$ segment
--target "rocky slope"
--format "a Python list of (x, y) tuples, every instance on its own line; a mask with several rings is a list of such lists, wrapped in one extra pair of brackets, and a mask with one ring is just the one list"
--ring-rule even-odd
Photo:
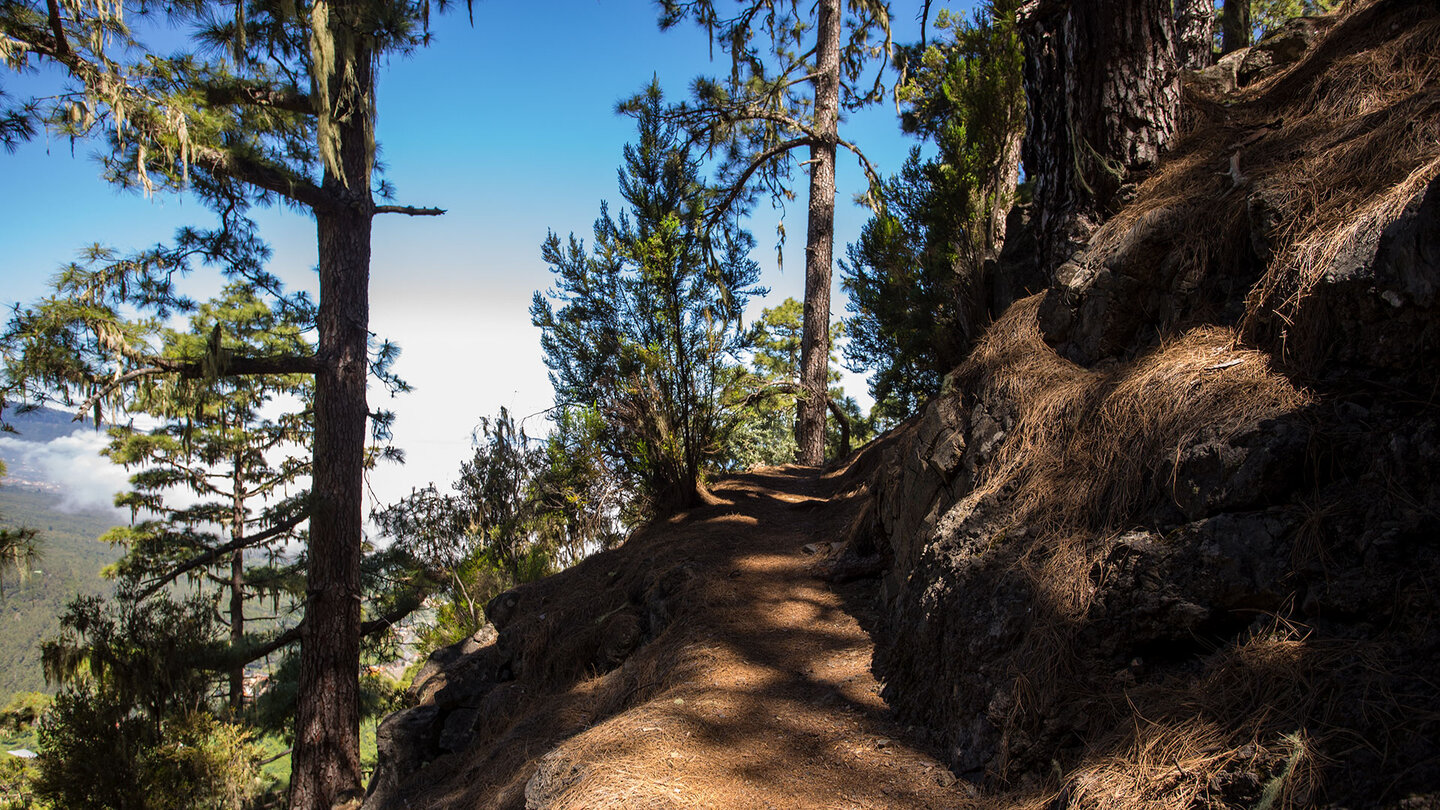
[(1060, 269), (1048, 291), (1013, 304), (885, 459), (864, 540), (893, 560), (884, 579), (877, 668), (899, 717), (935, 728), (958, 774), (995, 789), (1026, 787), (1051, 796), (1053, 807), (1436, 806), (1440, 800), (1440, 504), (1440, 363), (1440, 14), (1432, 3), (1378, 2), (1323, 26), (1330, 32), (1249, 88), (1224, 96), (1191, 96), (1198, 120), (1160, 175), (1132, 191), (1135, 200)]
[[(1158, 175), (1124, 193), (1132, 200), (1035, 295), (1011, 303), (925, 411), (827, 479), (793, 470), (719, 483), (716, 504), (659, 525), (562, 575), (503, 595), (488, 610), (497, 631), (436, 654), (414, 689), (415, 706), (385, 721), (381, 761), (366, 807), (839, 806), (1114, 807), (1440, 807), (1440, 354), (1440, 11), (1432, 1), (1354, 3), (1345, 17), (1295, 25), (1283, 47), (1273, 42), (1187, 83), (1189, 129)], [(1022, 228), (986, 284), (1002, 305), (1036, 273)]]

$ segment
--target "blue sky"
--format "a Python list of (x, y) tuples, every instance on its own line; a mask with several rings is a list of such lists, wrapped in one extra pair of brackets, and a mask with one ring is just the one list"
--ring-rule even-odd
[[(410, 464), (373, 474), (375, 496), (386, 502), (430, 481), (447, 482), (469, 452), (470, 431), (478, 418), (506, 407), (521, 417), (549, 407), (552, 395), (527, 309), (533, 292), (549, 287), (549, 272), (538, 251), (547, 229), (587, 237), (601, 200), (617, 200), (616, 169), (634, 124), (614, 114), (614, 105), (657, 76), (670, 99), (683, 96), (692, 77), (724, 71), (723, 53), (712, 64), (704, 33), (689, 24), (661, 35), (655, 24), (656, 8), (649, 0), (475, 0), (473, 28), (461, 11), (434, 18), (434, 45), (383, 65), (378, 95), (381, 156), (401, 203), (445, 208), (444, 218), (377, 217), (372, 270), (372, 330), (403, 347), (397, 369), (417, 390), (392, 402), (373, 391), (372, 404), (397, 411), (396, 441), (410, 454)], [(195, 200), (165, 194), (150, 199), (113, 190), (101, 181), (88, 147), (43, 137), (12, 154), (0, 154), (0, 299), (6, 306), (40, 296), (54, 270), (90, 242), (132, 249), (167, 240), (178, 225), (209, 222), (213, 216)], [(777, 269), (773, 247), (776, 217), (763, 202), (752, 227), (771, 297), (750, 312), (803, 292), (804, 189), (788, 209), (784, 271)], [(275, 250), (271, 268), (293, 287), (314, 288), (314, 222), (299, 213), (274, 210), (259, 212), (262, 233)], [(850, 116), (841, 134), (862, 148), (884, 175), (898, 170), (914, 140), (899, 134), (892, 104)], [(864, 184), (856, 163), (842, 152), (838, 173), (836, 256), (854, 239), (869, 212), (850, 202)], [(891, 3), (896, 41), (917, 39), (919, 0)], [(17, 97), (32, 85), (4, 76), (3, 88)], [(833, 318), (845, 315), (837, 270)], [(846, 380), (850, 393), (864, 394), (863, 379)], [(525, 424), (532, 434), (545, 431), (542, 417)], [(196, 275), (199, 295), (215, 284)]]

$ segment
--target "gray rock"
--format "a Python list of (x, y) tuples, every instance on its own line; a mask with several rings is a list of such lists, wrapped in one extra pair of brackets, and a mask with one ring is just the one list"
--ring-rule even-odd
[(1260, 42), (1247, 49), (1239, 67), (1236, 78), (1238, 87), (1244, 87), (1269, 76), (1290, 65), (1301, 60), (1320, 39), (1330, 23), (1328, 19), (1312, 17), (1298, 17), (1290, 20)]
[(1292, 332), (1293, 352), (1319, 363), (1366, 367), (1396, 374), (1417, 388), (1435, 383), (1440, 366), (1432, 361), (1440, 351), (1440, 240), (1440, 177), (1408, 202), (1398, 218), (1381, 231), (1363, 231), (1335, 254), (1301, 313), (1302, 325)]
[(1246, 48), (1225, 55), (1218, 59), (1214, 65), (1198, 71), (1187, 71), (1182, 78), (1186, 87), (1208, 96), (1219, 97), (1233, 92), (1239, 88), (1239, 71), (1250, 49)]

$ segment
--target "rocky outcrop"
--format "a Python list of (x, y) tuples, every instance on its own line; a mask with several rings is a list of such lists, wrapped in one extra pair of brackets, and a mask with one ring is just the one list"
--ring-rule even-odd
[[(1013, 305), (925, 411), (902, 428), (872, 481), (877, 504), (863, 535), (894, 563), (884, 574), (876, 667), (901, 718), (931, 728), (945, 744), (956, 772), (977, 784), (1040, 791), (1052, 806), (1436, 806), (1440, 795), (1440, 632), (1440, 412), (1435, 407), (1440, 240), (1440, 131), (1412, 116), (1440, 94), (1437, 71), (1405, 73), (1408, 58), (1440, 44), (1440, 11), (1414, 3), (1381, 1), (1340, 22), (1300, 20), (1232, 64), (1241, 84), (1275, 78), (1216, 121), (1201, 122), (1164, 170), (1064, 265), (1047, 293)], [(1375, 155), (1413, 127), (1430, 128), (1402, 154)], [(1372, 159), (1363, 167), (1335, 151), (1358, 137)], [(1305, 193), (1318, 182), (1344, 200), (1345, 212)], [(1264, 95), (1279, 85), (1305, 97)], [(1382, 63), (1393, 73), (1355, 77)]]
[[(472, 637), (433, 652), (413, 680), (406, 699), (410, 706), (386, 717), (377, 732), (378, 764), (368, 786), (367, 808), (406, 808), (409, 796), (464, 769), (466, 754), (487, 747), (500, 750), (492, 758), (514, 757), (514, 768), (525, 769), (528, 755), (504, 752), (506, 739), (523, 740), (525, 748), (564, 738), (587, 725), (587, 718), (566, 709), (568, 691), (575, 683), (614, 671), (670, 624), (679, 604), (692, 586), (693, 572), (678, 551), (622, 570), (601, 570), (617, 561), (599, 555), (562, 574), (497, 596), (484, 607), (488, 624)], [(643, 541), (637, 541), (634, 552), (643, 557)], [(424, 771), (431, 780), (415, 778)]]

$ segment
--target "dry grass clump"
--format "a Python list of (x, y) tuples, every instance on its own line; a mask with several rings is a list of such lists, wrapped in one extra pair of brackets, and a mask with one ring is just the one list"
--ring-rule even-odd
[[(1156, 280), (1173, 290), (1192, 291), (1214, 278), (1237, 278), (1250, 287), (1242, 333), (1251, 339), (1291, 339), (1306, 298), (1345, 250), (1393, 223), (1410, 200), (1440, 173), (1440, 16), (1432, 9), (1377, 0), (1353, 5), (1305, 59), (1273, 77), (1224, 99), (1187, 95), (1205, 117), (1180, 140), (1162, 168), (1139, 188), (1136, 199), (1104, 224), (1090, 242), (1089, 254), (1100, 258), (1121, 249), (1158, 217), (1166, 222), (1170, 278)], [(1258, 224), (1269, 255), (1255, 268), (1250, 230)]]
[(1228, 771), (1246, 771), (1263, 780), (1259, 800), (1249, 806), (1257, 810), (1275, 810), (1306, 806), (1319, 780), (1313, 744), (1302, 732), (1237, 745), (1234, 733), (1227, 733), (1214, 723), (1198, 720), (1174, 724), (1150, 723), (1138, 717), (1130, 749), (1121, 755), (1105, 757), (1076, 771), (1061, 794), (1069, 796), (1069, 806), (1108, 810), (1175, 810), (1185, 808), (1230, 806), (1214, 788)]
[(1176, 678), (1115, 697), (1110, 713), (1115, 719), (1112, 732), (1090, 742), (1087, 755), (1066, 775), (1062, 806), (1093, 808), (1188, 808), (1229, 806), (1228, 784), (1236, 780), (1248, 806), (1270, 810), (1309, 806), (1322, 787), (1322, 771), (1328, 762), (1321, 749), (1334, 750), (1327, 713), (1342, 704), (1361, 714), (1392, 713), (1398, 705), (1394, 697), (1380, 686), (1387, 668), (1372, 646), (1354, 642), (1313, 642), (1302, 629), (1277, 619), (1268, 627), (1235, 646), (1216, 653), (1198, 680)]
[[(1323, 46), (1294, 70), (1294, 76), (1277, 78), (1274, 89), (1263, 85), (1255, 91), (1255, 110), (1269, 109), (1279, 124), (1242, 153), (1242, 165), (1265, 194), (1281, 226), (1274, 235), (1274, 259), (1247, 301), (1249, 323), (1269, 311), (1286, 323), (1294, 321), (1305, 299), (1341, 253), (1367, 235), (1376, 234), (1398, 216), (1406, 204), (1440, 172), (1440, 17), (1421, 9), (1397, 16), (1376, 34), (1392, 38), (1349, 53), (1333, 55)], [(1337, 35), (1356, 37), (1352, 29), (1376, 14), (1374, 4), (1353, 14)], [(1302, 89), (1288, 102), (1278, 91)], [(1314, 78), (1296, 88), (1299, 80)]]
[(1133, 361), (1107, 368), (1085, 369), (1058, 356), (1042, 339), (1036, 317), (1040, 295), (1013, 305), (987, 333), (960, 373), (978, 381), (981, 401), (1009, 403), (1014, 412), (1009, 437), (978, 483), (978, 490), (989, 492), (1014, 487), (1014, 524), (1062, 533), (1079, 528), (1102, 531), (1125, 526), (1166, 492), (1160, 486), (1171, 479), (1180, 453), (1201, 438), (1223, 441), (1257, 422), (1299, 409), (1311, 403), (1311, 395), (1271, 368), (1268, 354), (1238, 347), (1234, 330), (1205, 326), (1186, 332)]
[[(983, 470), (972, 498), (999, 497), (1006, 505), (1011, 565), (1034, 595), (1034, 608), (1020, 648), (1011, 656), (1014, 685), (1002, 727), (1006, 736), (1034, 734), (1031, 724), (1065, 702), (1080, 699), (1096, 708), (1086, 719), (1090, 734), (1103, 741), (1062, 787), (1056, 774), (1050, 800), (1067, 798), (1052, 806), (1134, 808), (1192, 808), (1210, 790), (1209, 777), (1236, 765), (1239, 750), (1262, 739), (1261, 753), (1289, 770), (1275, 782), (1271, 807), (1283, 807), (1310, 788), (1310, 746), (1294, 757), (1281, 736), (1301, 727), (1296, 719), (1307, 707), (1295, 704), (1293, 686), (1304, 678), (1277, 665), (1287, 647), (1265, 647), (1266, 664), (1257, 641), (1232, 652), (1203, 683), (1181, 682), (1150, 691), (1144, 705), (1130, 703), (1123, 690), (1097, 682), (1077, 644), (1103, 582), (1104, 559), (1119, 534), (1134, 527), (1171, 492), (1176, 469), (1184, 449), (1205, 441), (1225, 442), (1259, 422), (1310, 406), (1312, 395), (1275, 370), (1267, 353), (1238, 347), (1236, 330), (1210, 326), (1188, 330), (1129, 362), (1087, 369), (1065, 360), (1043, 341), (1037, 322), (1039, 295), (1017, 303), (992, 326), (959, 375), (1007, 426), (1008, 436)], [(1000, 744), (1000, 773), (1007, 771), (1008, 743)], [(1009, 807), (1026, 802), (1010, 794), (998, 804)]]
[[(1091, 257), (1130, 249), (1143, 229), (1160, 236), (1176, 262), (1171, 289), (1197, 289), (1216, 276), (1243, 280), (1247, 312), (1239, 328), (1203, 326), (1180, 332), (1133, 360), (1088, 369), (1069, 362), (1045, 344), (1038, 326), (1039, 296), (1017, 303), (991, 327), (960, 372), (966, 387), (1006, 425), (1008, 436), (983, 470), (971, 499), (999, 498), (1008, 508), (1008, 563), (1035, 596), (1024, 639), (1010, 658), (1014, 684), (1002, 726), (1007, 740), (1043, 735), (1045, 718), (1068, 701), (1083, 701), (1086, 748), (1063, 774), (1058, 763), (1043, 788), (994, 795), (994, 807), (1044, 806), (1087, 808), (1219, 808), (1238, 802), (1260, 810), (1308, 806), (1321, 790), (1320, 776), (1340, 750), (1363, 745), (1383, 760), (1385, 741), (1351, 740), (1356, 725), (1415, 730), (1434, 718), (1407, 718), (1384, 686), (1394, 669), (1367, 643), (1317, 640), (1280, 620), (1236, 643), (1219, 646), (1190, 670), (1137, 686), (1092, 670), (1076, 644), (1103, 587), (1105, 552), (1171, 493), (1181, 453), (1198, 443), (1231, 439), (1258, 422), (1306, 408), (1314, 397), (1274, 368), (1275, 355), (1241, 346), (1262, 338), (1277, 354), (1301, 338), (1319, 344), (1302, 329), (1308, 297), (1345, 252), (1377, 236), (1440, 172), (1440, 14), (1419, 4), (1355, 3), (1304, 61), (1233, 98), (1208, 101), (1207, 115), (1129, 206), (1101, 228), (1090, 244)], [(1317, 509), (1294, 546), (1298, 556), (1324, 555), (1316, 534), (1329, 512)], [(1252, 264), (1251, 222), (1268, 222), (1266, 265)], [(1007, 743), (1001, 743), (1000, 777), (1006, 776)]]

